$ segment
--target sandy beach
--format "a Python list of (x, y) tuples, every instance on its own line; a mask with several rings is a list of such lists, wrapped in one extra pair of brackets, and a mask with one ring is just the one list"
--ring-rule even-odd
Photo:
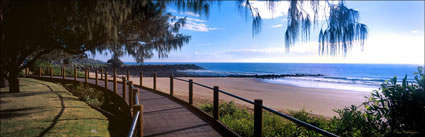
[[(262, 82), (255, 78), (192, 78), (184, 77), (186, 80), (191, 79), (195, 82), (210, 86), (219, 86), (221, 90), (227, 91), (231, 93), (251, 100), (258, 99), (263, 99), (263, 104), (277, 110), (285, 112), (293, 110), (299, 110), (303, 109), (309, 111), (314, 114), (322, 115), (326, 117), (336, 116), (338, 114), (332, 110), (336, 109), (340, 109), (353, 104), (358, 105), (365, 101), (364, 96), (370, 95), (370, 93), (366, 92), (343, 90), (312, 88), (299, 87), (276, 84)], [(213, 90), (194, 85), (193, 91), (194, 93), (194, 103), (199, 104), (210, 103), (213, 98)], [(188, 92), (188, 83), (177, 80), (174, 80), (174, 94), (178, 97), (187, 100)], [(168, 94), (169, 92), (170, 79), (165, 77), (157, 77), (157, 89)], [(252, 106), (237, 100), (224, 94), (220, 94), (220, 101), (234, 101), (237, 103), (248, 106)], [(153, 88), (153, 77), (143, 77), (143, 86)], [(132, 77), (129, 79), (135, 83), (139, 83), (139, 77)]]

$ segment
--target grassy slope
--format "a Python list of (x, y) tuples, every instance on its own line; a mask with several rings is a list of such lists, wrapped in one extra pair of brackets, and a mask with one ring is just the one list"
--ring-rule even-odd
[[(32, 79), (20, 79), (20, 83), (21, 93), (17, 93), (9, 94), (7, 88), (0, 89), (0, 104), (0, 136), (4, 137), (9, 136), (37, 136), (44, 132), (46, 136), (109, 136), (108, 127), (108, 121), (106, 117), (99, 112), (93, 109), (85, 103), (81, 101), (61, 86), (56, 84)], [(60, 105), (63, 99), (64, 108)], [(53, 90), (51, 92), (48, 86)], [(63, 110), (62, 114), (59, 113)], [(62, 96), (62, 99), (58, 96)]]

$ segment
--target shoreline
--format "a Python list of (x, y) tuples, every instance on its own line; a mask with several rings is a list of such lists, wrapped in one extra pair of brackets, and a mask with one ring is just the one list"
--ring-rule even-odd
[[(370, 93), (357, 91), (332, 89), (299, 87), (295, 86), (269, 83), (262, 82), (255, 78), (216, 77), (178, 77), (186, 80), (191, 79), (195, 82), (212, 87), (219, 85), (220, 89), (241, 97), (251, 100), (258, 99), (262, 99), (264, 105), (283, 112), (298, 111), (303, 109), (313, 114), (328, 117), (332, 117), (338, 114), (332, 110), (337, 109), (341, 109), (347, 106), (354, 105), (360, 105), (367, 100), (363, 97), (370, 95)], [(193, 99), (195, 105), (200, 104), (211, 103), (213, 98), (213, 94), (212, 90), (198, 86), (194, 84), (193, 91)], [(188, 100), (188, 83), (174, 79), (174, 95), (183, 100)], [(161, 77), (157, 77), (157, 90), (165, 93), (169, 93), (169, 78)], [(220, 94), (220, 101), (228, 102), (233, 101), (239, 105), (247, 106), (249, 109), (252, 105), (235, 99), (224, 94)], [(153, 77), (143, 77), (143, 86), (151, 88), (153, 87)], [(130, 80), (134, 83), (139, 83), (139, 77), (130, 77)]]

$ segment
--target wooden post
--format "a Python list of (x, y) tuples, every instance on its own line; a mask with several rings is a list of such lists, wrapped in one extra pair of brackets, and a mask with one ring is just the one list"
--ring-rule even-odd
[(50, 67), (50, 78), (54, 77), (53, 76), (53, 67)]
[(260, 99), (255, 99), (254, 102), (254, 136), (257, 137), (262, 137), (263, 135), (263, 130), (262, 113), (262, 100)]
[(78, 80), (77, 79), (77, 69), (75, 65), (74, 67), (74, 81)]
[(40, 65), (39, 70), (39, 77), (41, 77), (42, 73), (42, 67)]
[(108, 83), (107, 72), (105, 72), (104, 76), (105, 74), (105, 81), (104, 79), (105, 83), (105, 88), (108, 89)]
[(98, 84), (98, 70), (95, 70), (95, 83), (97, 87)]
[(100, 74), (101, 72), (101, 79), (100, 77), (101, 81), (103, 79), (104, 69), (102, 67)]
[(129, 90), (128, 95), (129, 99), (128, 97), (128, 102), (129, 104), (131, 109), (133, 106), (133, 95), (132, 97), (133, 93), (132, 95), (133, 87), (132, 89), (133, 84), (132, 81), (129, 81), (128, 86), (128, 90), (129, 88), (128, 92)]
[(133, 104), (136, 105), (137, 105), (137, 102), (139, 102), (135, 100), (139, 99), (138, 96), (139, 91), (136, 87), (135, 90), (134, 88), (132, 94), (133, 100)]
[(62, 79), (65, 79), (65, 70), (63, 64), (61, 67), (62, 74), (61, 72), (62, 76)]
[(114, 71), (113, 80), (114, 82), (113, 86), (113, 90), (116, 94), (117, 92), (117, 81), (116, 77), (117, 77), (116, 69), (114, 67)]
[(193, 81), (191, 78), (189, 81), (189, 104), (192, 105), (193, 103)]
[(173, 91), (174, 85), (173, 81), (174, 77), (172, 74), (170, 77), (170, 96), (173, 96)]
[(157, 73), (154, 73), (153, 78), (153, 88), (155, 92), (156, 90), (156, 83)]
[(126, 97), (126, 78), (124, 77), (122, 77), (122, 87), (123, 91), (122, 92), (122, 96), (125, 101)]
[(218, 119), (219, 114), (218, 116), (219, 111), (218, 113), (219, 101), (219, 88), (218, 86), (214, 86), (213, 101), (213, 117), (215, 120), (219, 120)]
[(128, 82), (130, 77), (129, 74), (129, 70), (127, 68), (127, 80)]
[(140, 111), (140, 113), (138, 119), (139, 119), (138, 124), (139, 129), (138, 127), (138, 129), (139, 137), (143, 137), (144, 133), (143, 135), (143, 105), (139, 104), (141, 105), (137, 105), (133, 106), (133, 111), (134, 109), (133, 116), (138, 112), (136, 111)]
[(141, 71), (140, 74), (140, 80), (139, 78), (140, 82), (140, 86), (142, 87), (143, 83), (143, 71)]
[(85, 82), (87, 85), (88, 81), (88, 69), (85, 69)]
[(25, 73), (24, 77), (27, 77), (28, 75), (28, 68), (25, 68)]

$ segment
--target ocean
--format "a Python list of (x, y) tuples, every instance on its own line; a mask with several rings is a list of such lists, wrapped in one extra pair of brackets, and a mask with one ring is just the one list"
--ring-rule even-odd
[[(166, 63), (152, 62), (146, 62), (145, 65), (154, 64), (195, 64), (206, 69), (204, 70), (185, 70), (181, 72), (205, 75), (219, 75), (223, 76), (230, 75), (252, 75), (259, 74), (257, 75), (270, 74), (320, 74), (325, 75), (320, 77), (289, 77), (273, 79), (258, 79), (258, 81), (262, 82), (295, 86), (301, 87), (320, 88), (337, 89), (370, 92), (379, 88), (381, 84), (395, 76), (397, 76), (399, 81), (407, 74), (409, 82), (414, 82), (414, 72), (417, 72), (417, 67), (421, 65), (399, 64), (339, 64), (305, 63), (186, 63), (174, 63), (170, 62)], [(124, 64), (134, 65), (138, 63), (132, 62), (127, 62)]]

